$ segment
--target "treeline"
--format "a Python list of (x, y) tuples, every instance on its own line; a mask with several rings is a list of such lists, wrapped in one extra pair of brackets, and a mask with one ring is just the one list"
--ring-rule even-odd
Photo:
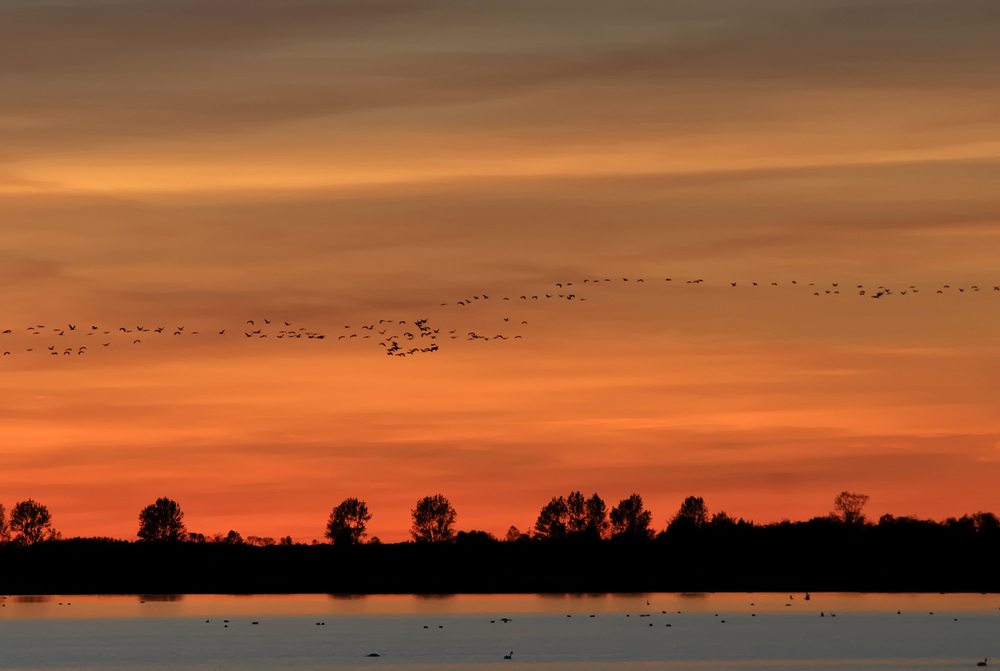
[[(438, 494), (420, 499), (411, 511), (411, 539), (418, 543), (469, 543), (581, 540), (620, 540), (645, 541), (706, 535), (744, 535), (766, 529), (796, 528), (827, 529), (846, 527), (858, 533), (868, 529), (904, 529), (933, 536), (945, 531), (990, 535), (1000, 533), (1000, 520), (990, 511), (939, 521), (884, 515), (874, 524), (865, 517), (864, 508), (869, 499), (867, 495), (845, 491), (834, 498), (832, 513), (804, 522), (761, 525), (719, 511), (711, 514), (703, 498), (692, 496), (686, 498), (661, 531), (654, 529), (652, 512), (646, 510), (641, 496), (633, 494), (610, 509), (596, 492), (588, 498), (577, 490), (567, 496), (556, 496), (542, 507), (532, 528), (524, 532), (512, 525), (501, 539), (485, 531), (456, 531), (457, 511), (445, 496)], [(188, 531), (184, 523), (184, 513), (176, 501), (162, 497), (140, 511), (137, 538), (146, 543), (182, 542), (261, 546), (296, 546), (291, 536), (276, 538), (251, 535), (244, 538), (237, 530), (209, 535)], [(46, 506), (30, 499), (15, 504), (8, 521), (4, 506), (0, 503), (0, 544), (11, 543), (22, 546), (62, 540), (62, 534), (53, 528), (51, 515)], [(368, 526), (373, 516), (365, 501), (352, 497), (344, 500), (330, 512), (323, 536), (333, 545), (381, 545), (379, 537), (368, 537)]]
[(994, 514), (982, 512), (940, 522), (887, 515), (868, 521), (864, 515), (865, 495), (845, 493), (836, 498), (832, 514), (805, 521), (760, 525), (719, 512), (711, 513), (701, 497), (688, 497), (659, 532), (638, 496), (629, 497), (608, 510), (599, 497), (575, 493), (545, 503), (531, 531), (510, 530), (502, 540), (482, 531), (455, 531), (456, 511), (444, 496), (424, 497), (412, 510), (411, 542), (383, 544), (366, 536), (371, 514), (363, 500), (347, 499), (331, 510), (325, 530), (330, 543), (302, 544), (244, 539), (234, 531), (208, 542), (186, 530), (180, 506), (162, 497), (140, 512), (139, 540), (54, 538), (45, 512), (28, 505), (4, 524), (7, 541), (0, 549), (0, 594), (51, 593), (416, 593), (752, 591), (1000, 591), (1000, 574), (994, 568), (1000, 552), (1000, 524)]

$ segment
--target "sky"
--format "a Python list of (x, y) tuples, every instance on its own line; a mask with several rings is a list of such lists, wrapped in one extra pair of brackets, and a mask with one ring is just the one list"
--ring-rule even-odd
[[(0, 331), (0, 430), (0, 504), (32, 498), (48, 505), (63, 536), (135, 537), (139, 509), (163, 495), (180, 502), (189, 531), (320, 539), (331, 508), (349, 495), (366, 500), (373, 515), (369, 531), (385, 541), (406, 540), (410, 510), (421, 496), (442, 493), (456, 506), (460, 529), (526, 530), (553, 495), (597, 492), (610, 504), (639, 492), (661, 530), (687, 495), (704, 496), (709, 509), (764, 523), (826, 515), (841, 490), (868, 493), (868, 513), (941, 518), (1000, 508), (1000, 384), (1000, 267), (1000, 7), (992, 0), (771, 0), (503, 2), (240, 0), (4, 0), (0, 5)], [(385, 337), (410, 332), (421, 318), (434, 330), (438, 351), (386, 357)], [(278, 338), (282, 329), (324, 334), (325, 338)]]

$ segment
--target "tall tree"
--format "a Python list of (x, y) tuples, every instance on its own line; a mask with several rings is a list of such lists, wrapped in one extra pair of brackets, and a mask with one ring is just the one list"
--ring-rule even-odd
[(541, 509), (534, 528), (537, 536), (548, 538), (562, 538), (566, 536), (567, 526), (568, 507), (565, 499), (561, 496), (555, 497)]
[(15, 534), (15, 540), (25, 545), (31, 545), (44, 539), (47, 533), (51, 532), (51, 515), (47, 507), (30, 499), (15, 504), (11, 512), (9, 527)]
[(595, 492), (586, 503), (586, 516), (587, 514), (586, 529), (587, 533), (598, 538), (603, 538), (607, 536), (610, 526), (606, 504)]
[(621, 501), (616, 507), (612, 508), (610, 515), (611, 524), (614, 534), (648, 538), (652, 536), (652, 530), (650, 526), (652, 519), (652, 513), (645, 510), (641, 497), (637, 494), (633, 494), (628, 498)]
[(362, 543), (367, 534), (367, 524), (372, 518), (364, 501), (352, 497), (346, 499), (334, 508), (330, 515), (327, 526), (325, 536), (336, 545), (353, 545)]
[(4, 543), (10, 540), (10, 530), (6, 515), (6, 511), (3, 505), (0, 503), (0, 544)]
[(413, 523), (411, 529), (411, 534), (416, 542), (434, 542), (449, 541), (454, 538), (454, 525), (457, 514), (446, 497), (438, 495), (424, 497), (418, 501), (416, 506), (411, 512)]
[(144, 508), (139, 515), (139, 529), (137, 535), (140, 539), (148, 541), (176, 541), (185, 540), (187, 531), (183, 522), (184, 515), (178, 503), (166, 497), (160, 497), (152, 504)]
[(870, 497), (868, 495), (844, 491), (835, 497), (834, 504), (837, 511), (842, 521), (848, 524), (857, 524), (864, 523), (865, 519), (863, 509)]
[(566, 523), (566, 529), (569, 534), (581, 534), (585, 532), (587, 527), (587, 517), (586, 500), (580, 491), (574, 491), (566, 499), (567, 512)]
[(706, 525), (709, 521), (708, 509), (702, 497), (689, 496), (682, 503), (679, 510), (670, 523), (670, 527), (674, 528), (691, 529), (697, 529)]

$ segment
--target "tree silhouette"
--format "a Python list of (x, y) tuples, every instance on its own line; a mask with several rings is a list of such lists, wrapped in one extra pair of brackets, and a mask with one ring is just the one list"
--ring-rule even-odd
[(240, 534), (234, 530), (230, 530), (227, 535), (223, 538), (221, 542), (232, 545), (240, 545), (244, 544), (244, 540)]
[(451, 541), (454, 537), (453, 527), (457, 514), (446, 497), (438, 495), (424, 497), (418, 501), (416, 506), (411, 512), (413, 522), (411, 534), (416, 542), (432, 542)]
[(633, 494), (628, 498), (620, 501), (619, 505), (613, 508), (610, 514), (611, 526), (614, 534), (648, 538), (652, 536), (652, 530), (650, 526), (652, 519), (652, 513), (644, 510), (642, 499), (638, 494)]
[(31, 545), (44, 539), (47, 532), (51, 532), (51, 515), (45, 506), (29, 499), (16, 504), (11, 512), (9, 527), (16, 534), (15, 540), (25, 545)]
[(689, 496), (682, 503), (679, 510), (670, 523), (669, 527), (673, 529), (697, 529), (705, 526), (709, 521), (708, 510), (702, 497)]
[(0, 544), (10, 541), (10, 528), (6, 518), (6, 511), (3, 505), (0, 503)]
[[(981, 511), (971, 515), (975, 525), (977, 532), (993, 532), (1000, 529), (1000, 521), (994, 513)], [(0, 510), (0, 516), (2, 516), (2, 510)], [(3, 522), (0, 522), (1, 527)]]
[(367, 523), (371, 520), (372, 516), (369, 512), (365, 502), (353, 497), (346, 499), (334, 508), (330, 515), (325, 533), (325, 537), (329, 539), (336, 545), (353, 545), (362, 543), (367, 534)]
[(160, 497), (154, 503), (144, 508), (139, 515), (140, 526), (137, 535), (140, 539), (148, 541), (176, 541), (185, 540), (186, 530), (183, 520), (184, 515), (177, 502), (165, 497)]
[(587, 527), (587, 517), (586, 500), (580, 491), (574, 491), (566, 499), (567, 514), (566, 521), (566, 529), (569, 534), (581, 534), (585, 532)]
[(727, 528), (734, 527), (737, 523), (736, 519), (730, 516), (724, 511), (719, 511), (712, 516), (711, 521), (712, 526), (716, 527)]
[(553, 497), (551, 501), (542, 508), (536, 521), (534, 528), (537, 536), (545, 538), (562, 538), (566, 536), (567, 530), (567, 519), (569, 512), (566, 500), (562, 496)]
[(610, 526), (606, 504), (595, 492), (591, 498), (586, 501), (586, 525), (585, 532), (597, 538), (603, 538), (607, 536)]
[(853, 524), (864, 523), (865, 519), (862, 510), (870, 497), (868, 495), (844, 491), (835, 497), (834, 504), (836, 509), (839, 513), (840, 518), (847, 524)]

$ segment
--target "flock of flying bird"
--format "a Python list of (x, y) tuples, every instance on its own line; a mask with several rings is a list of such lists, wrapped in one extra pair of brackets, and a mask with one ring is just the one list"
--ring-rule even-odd
[[(27, 348), (5, 347), (4, 339), (16, 339), (15, 330), (9, 328), (0, 330), (0, 347), (3, 358), (19, 353), (30, 353), (54, 356), (78, 356), (119, 343), (137, 346), (164, 335), (190, 337), (242, 336), (246, 339), (340, 341), (369, 340), (381, 347), (386, 355), (400, 358), (438, 352), (443, 342), (460, 339), (475, 341), (515, 340), (524, 338), (521, 334), (500, 333), (482, 334), (472, 331), (435, 327), (425, 318), (417, 320), (383, 319), (356, 329), (350, 325), (344, 325), (344, 331), (337, 335), (295, 326), (292, 322), (282, 320), (273, 324), (271, 319), (247, 320), (243, 328), (234, 330), (229, 327), (211, 331), (189, 330), (185, 326), (169, 327), (120, 326), (107, 330), (95, 325), (83, 326), (68, 323), (65, 327), (30, 326), (19, 332), (30, 337), (41, 336)], [(451, 302), (440, 303), (441, 307), (454, 306), (463, 309), (488, 303), (545, 301), (560, 300), (581, 302), (589, 300), (576, 292), (612, 284), (649, 284), (645, 278), (592, 278), (554, 283), (549, 292), (499, 296), (482, 293)], [(831, 296), (856, 291), (858, 296), (876, 299), (920, 293), (920, 289), (914, 284), (895, 290), (887, 286), (843, 285), (839, 281), (821, 285), (793, 280), (785, 285), (803, 289), (815, 296)], [(930, 290), (937, 294), (979, 292), (980, 285), (956, 286), (944, 285)], [(732, 282), (721, 285), (727, 288), (780, 286), (777, 282)], [(675, 280), (664, 277), (662, 282), (698, 286), (706, 284), (704, 279)], [(503, 327), (529, 325), (525, 320), (503, 317)], [(95, 339), (65, 347), (67, 335)], [(992, 286), (992, 291), (1000, 293), (1000, 286)]]

